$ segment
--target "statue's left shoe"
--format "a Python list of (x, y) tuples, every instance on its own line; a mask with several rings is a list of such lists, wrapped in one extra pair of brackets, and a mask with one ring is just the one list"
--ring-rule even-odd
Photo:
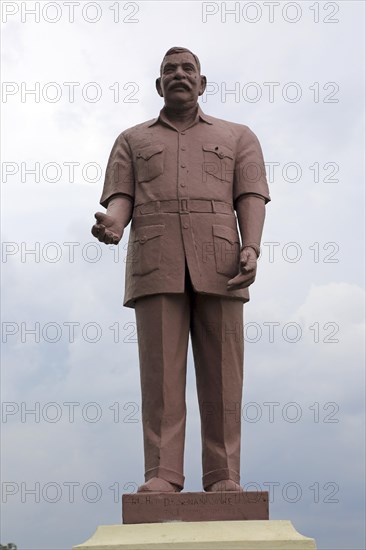
[(223, 492), (227, 491), (232, 492), (242, 492), (244, 491), (242, 487), (237, 483), (232, 480), (228, 479), (229, 480), (221, 480), (212, 484), (205, 488), (206, 493), (207, 492)]
[(180, 492), (181, 488), (178, 486), (169, 482), (162, 478), (155, 477), (151, 478), (138, 488), (137, 492)]

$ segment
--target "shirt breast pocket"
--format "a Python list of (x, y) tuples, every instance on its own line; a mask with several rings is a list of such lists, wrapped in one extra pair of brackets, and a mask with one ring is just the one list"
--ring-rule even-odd
[(150, 181), (164, 173), (164, 152), (165, 146), (162, 144), (155, 144), (139, 149), (136, 153), (135, 162), (137, 181), (140, 183)]
[(231, 182), (233, 181), (234, 167), (234, 154), (232, 150), (224, 145), (214, 144), (205, 144), (202, 146), (204, 159), (203, 168), (204, 173), (222, 181)]

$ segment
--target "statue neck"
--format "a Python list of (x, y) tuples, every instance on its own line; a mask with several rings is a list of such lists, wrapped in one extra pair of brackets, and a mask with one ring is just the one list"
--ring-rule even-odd
[(198, 104), (195, 104), (194, 106), (183, 109), (164, 106), (164, 112), (166, 117), (173, 125), (179, 129), (183, 129), (189, 126), (196, 120), (198, 108)]

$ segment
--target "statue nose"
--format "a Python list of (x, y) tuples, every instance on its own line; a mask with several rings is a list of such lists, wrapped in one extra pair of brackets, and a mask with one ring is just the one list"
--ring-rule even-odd
[(177, 78), (181, 79), (184, 78), (185, 74), (184, 76), (184, 70), (183, 72), (182, 68), (177, 67), (175, 71), (174, 77)]

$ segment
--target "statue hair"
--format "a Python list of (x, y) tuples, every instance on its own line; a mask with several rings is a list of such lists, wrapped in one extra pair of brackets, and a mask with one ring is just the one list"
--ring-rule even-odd
[(165, 54), (162, 61), (160, 68), (160, 74), (162, 74), (163, 65), (166, 58), (167, 57), (174, 54), (184, 53), (185, 52), (190, 53), (193, 57), (197, 66), (199, 73), (201, 73), (201, 67), (200, 62), (198, 58), (193, 52), (186, 48), (182, 47), (171, 47)]

